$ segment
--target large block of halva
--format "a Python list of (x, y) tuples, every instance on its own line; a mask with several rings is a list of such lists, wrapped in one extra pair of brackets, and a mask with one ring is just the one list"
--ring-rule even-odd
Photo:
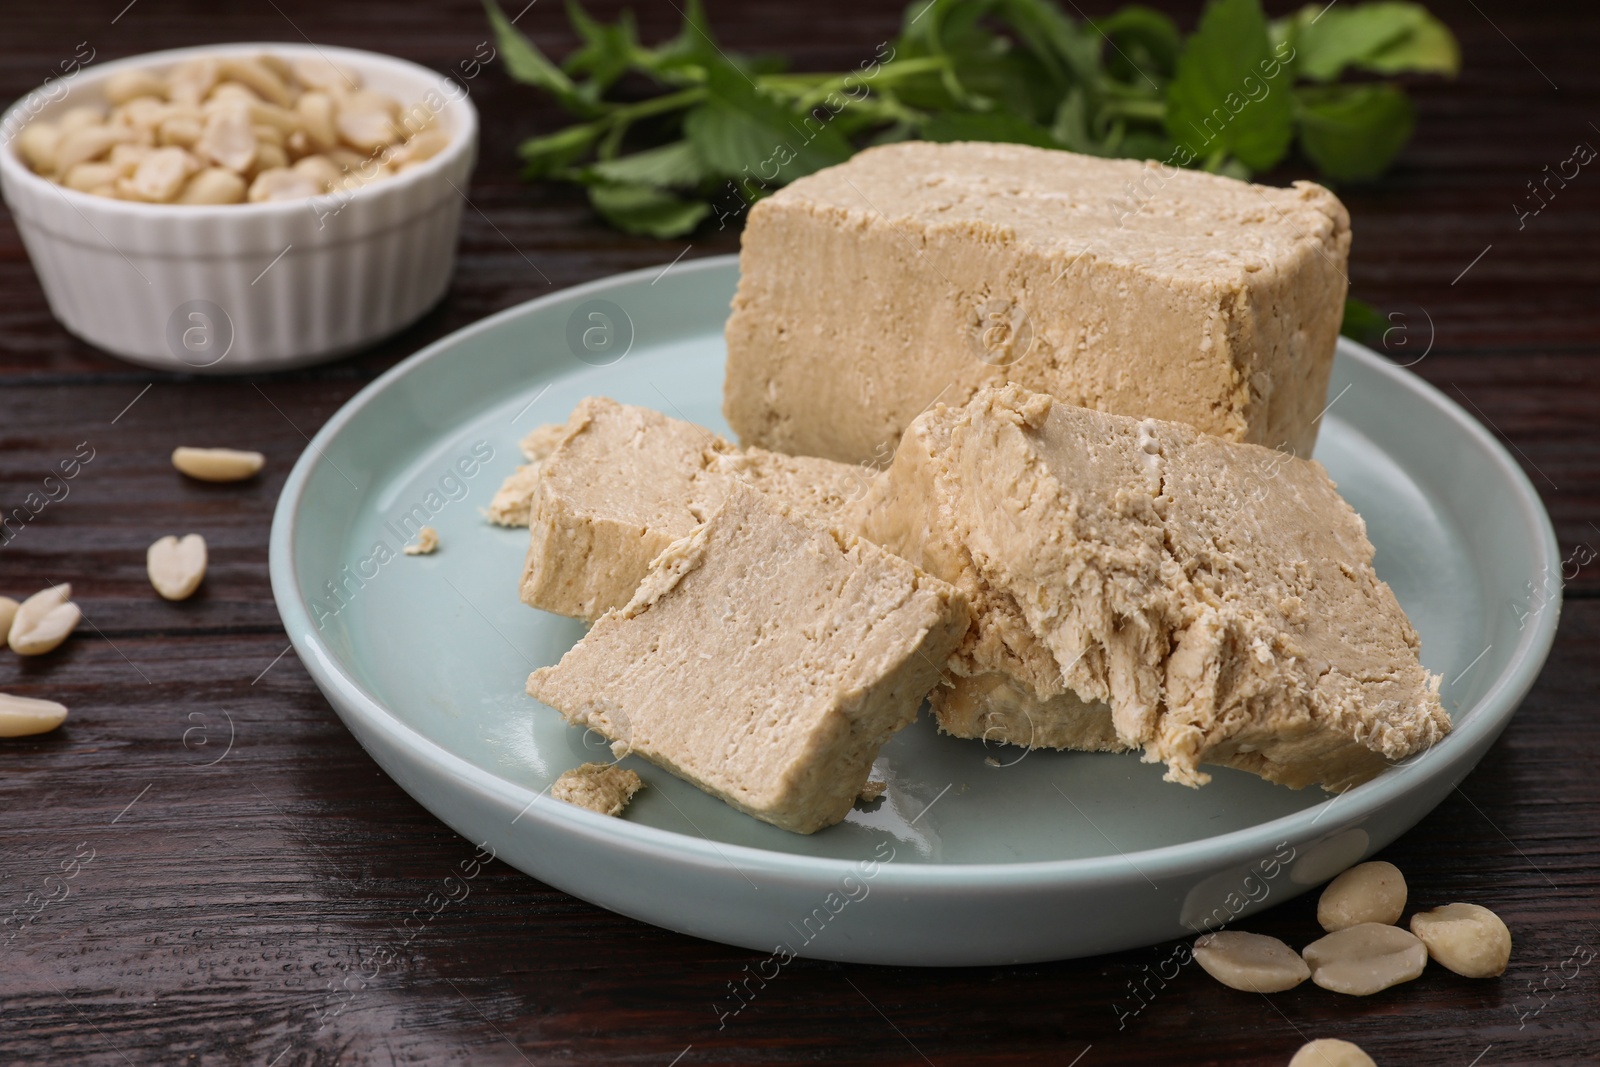
[(735, 481), (709, 519), (658, 555), (629, 604), (602, 616), (557, 665), (533, 672), (527, 691), (568, 718), (613, 740), (618, 753), (634, 752), (757, 818), (796, 832), (810, 833), (841, 820), (865, 787), (876, 752), (892, 733), (910, 723), (968, 623), (966, 604), (958, 590), (881, 549), (787, 513), (773, 498)]
[(1149, 162), (1108, 160), (1018, 145), (912, 142), (868, 149), (847, 162), (799, 180), (753, 207), (742, 239), (740, 283), (726, 330), (728, 349), (724, 413), (745, 445), (860, 463), (888, 454), (917, 415), (937, 399), (959, 407), (981, 387), (1011, 381), (1096, 410), (1179, 421), (1224, 438), (1311, 454), (1342, 316), (1350, 235), (1347, 212), (1331, 192), (1310, 182), (1278, 189)]

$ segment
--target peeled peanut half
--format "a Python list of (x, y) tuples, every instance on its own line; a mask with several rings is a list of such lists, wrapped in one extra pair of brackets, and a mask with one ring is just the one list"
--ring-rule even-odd
[(64, 642), (76, 627), (81, 618), (81, 609), (69, 602), (59, 606), (46, 615), (37, 625), (20, 634), (14, 630), (10, 636), (10, 647), (19, 655), (41, 655), (52, 651)]
[(1491, 910), (1478, 905), (1463, 903), (1453, 903), (1413, 915), (1409, 928), (1425, 945), (1431, 958), (1455, 973), (1470, 978), (1496, 977), (1505, 971), (1512, 947), (1511, 934), (1503, 921)]
[(326, 91), (353, 92), (362, 86), (362, 76), (353, 70), (339, 65), (320, 55), (316, 57), (299, 58), (291, 62), (291, 66), (296, 79), (305, 86)]
[(56, 146), (54, 160), (58, 173), (64, 174), (80, 163), (88, 162), (108, 153), (115, 145), (136, 140), (138, 135), (134, 131), (106, 126), (92, 126), (65, 132)]
[(224, 110), (214, 111), (207, 119), (200, 138), (193, 147), (198, 155), (236, 172), (244, 172), (253, 165), (257, 158), (258, 141), (248, 113), (241, 105)]
[(417, 134), (397, 148), (392, 159), (396, 166), (405, 166), (409, 164), (419, 164), (435, 156), (449, 146), (449, 135), (439, 130), (427, 130)]
[(202, 535), (190, 534), (180, 539), (170, 535), (153, 542), (147, 551), (147, 572), (152, 585), (163, 598), (172, 601), (180, 601), (188, 598), (195, 592), (204, 577), (207, 565), (207, 547)]
[(1367, 996), (1418, 977), (1424, 972), (1429, 953), (1423, 942), (1410, 932), (1388, 924), (1365, 922), (1329, 934), (1307, 946), (1302, 953), (1316, 985), (1334, 992), (1356, 996)]
[(176, 197), (190, 177), (201, 169), (199, 161), (181, 147), (163, 147), (152, 152), (139, 162), (129, 181), (130, 190), (137, 199), (156, 203), (169, 201)]
[(0, 634), (8, 637), (11, 626), (20, 605), (16, 600), (8, 597), (0, 596)]
[(257, 58), (226, 56), (219, 58), (218, 66), (221, 77), (232, 80), (247, 87), (263, 99), (282, 107), (292, 106), (295, 96), (282, 77), (268, 65)]
[(120, 175), (118, 168), (110, 163), (79, 163), (63, 176), (62, 183), (67, 187), (82, 192), (88, 192), (102, 188), (113, 187)]
[(0, 693), (0, 737), (22, 737), (48, 732), (60, 726), (68, 714), (68, 708), (58, 703), (45, 700)]
[(1281, 940), (1264, 935), (1235, 931), (1220, 931), (1201, 936), (1193, 945), (1193, 956), (1206, 972), (1223, 984), (1238, 990), (1265, 993), (1278, 992), (1294, 988), (1311, 975), (1310, 968), (1302, 957)]
[(56, 172), (55, 159), (56, 149), (64, 134), (59, 127), (48, 123), (37, 121), (23, 128), (17, 139), (18, 148), (27, 163), (38, 173), (48, 174)]
[(60, 645), (81, 620), (81, 610), (70, 602), (71, 585), (63, 583), (38, 592), (18, 606), (8, 632), (8, 642), (12, 650), (20, 655), (37, 655), (49, 652)]
[(192, 178), (176, 199), (176, 203), (191, 204), (232, 204), (244, 201), (248, 186), (244, 179), (226, 168), (211, 167), (201, 171)]
[(1350, 868), (1331, 881), (1320, 897), (1317, 912), (1318, 921), (1325, 931), (1334, 932), (1367, 922), (1391, 925), (1397, 923), (1403, 913), (1407, 898), (1407, 885), (1401, 872), (1393, 865), (1384, 861), (1369, 861)]
[(105, 120), (105, 113), (102, 108), (92, 105), (80, 105), (67, 110), (58, 121), (58, 127), (64, 134), (100, 124)]
[(160, 124), (157, 131), (159, 143), (165, 146), (176, 146), (188, 149), (194, 147), (203, 135), (204, 129), (199, 119), (188, 115), (174, 115), (164, 119)]
[(127, 178), (132, 176), (143, 161), (154, 151), (149, 145), (126, 143), (113, 146), (106, 159), (120, 178)]
[(227, 482), (243, 480), (259, 472), (264, 465), (265, 458), (261, 453), (220, 448), (200, 448), (181, 446), (173, 450), (172, 463), (177, 470), (200, 481)]
[(54, 608), (69, 601), (73, 590), (69, 583), (63, 583), (40, 590), (16, 606), (7, 633), (32, 627)]
[(252, 182), (248, 190), (247, 199), (253, 203), (291, 199), (303, 199), (315, 196), (325, 191), (325, 186), (316, 178), (304, 172), (280, 166), (261, 171)]
[(217, 57), (202, 56), (193, 58), (182, 63), (167, 75), (169, 99), (175, 102), (195, 105), (203, 101), (215, 85), (219, 76)]
[(1301, 1047), (1290, 1061), (1289, 1067), (1376, 1067), (1375, 1062), (1358, 1046), (1345, 1040), (1324, 1038), (1311, 1041)]
[(336, 188), (343, 174), (336, 165), (322, 155), (308, 155), (294, 163), (291, 169), (316, 183), (320, 192)]
[(375, 152), (403, 139), (403, 135), (395, 122), (399, 106), (392, 99), (368, 90), (359, 90), (339, 103), (334, 124), (341, 140), (351, 147), (364, 152)]
[(296, 103), (296, 109), (309, 142), (319, 151), (329, 150), (338, 143), (338, 132), (335, 125), (336, 106), (332, 97), (322, 91), (311, 91), (302, 95)]
[(143, 135), (154, 131), (167, 116), (172, 113), (172, 105), (150, 96), (143, 96), (128, 101), (113, 111), (109, 124), (129, 127)]
[(105, 84), (104, 91), (108, 103), (114, 106), (124, 104), (139, 97), (165, 98), (167, 91), (165, 81), (150, 70), (128, 70), (112, 75)]

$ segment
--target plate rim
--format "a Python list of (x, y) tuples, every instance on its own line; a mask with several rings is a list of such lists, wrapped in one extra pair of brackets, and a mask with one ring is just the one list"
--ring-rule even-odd
[[(401, 720), (349, 673), (315, 628), (297, 583), (293, 551), (302, 501), (310, 474), (333, 440), (391, 386), (427, 363), (447, 357), (461, 342), (546, 308), (660, 277), (666, 264), (605, 276), (513, 305), (435, 340), (374, 379), (343, 404), (313, 436), (290, 471), (275, 507), (269, 542), (269, 575), (275, 603), (293, 647), (325, 698), (360, 743), (362, 735), (344, 720), (350, 714), (416, 761), (446, 775), (454, 786), (497, 797), (549, 831), (576, 835), (601, 848), (617, 848), (680, 863), (691, 861), (724, 868), (737, 862), (781, 878), (838, 877), (855, 870), (860, 860), (800, 854), (714, 840), (588, 812), (509, 780), (454, 753)], [(876, 878), (891, 886), (1021, 890), (1115, 882), (1126, 877), (1130, 865), (1145, 873), (1181, 874), (1197, 867), (1247, 861), (1271, 851), (1277, 841), (1316, 839), (1315, 825), (1334, 802), (1351, 799), (1331, 831), (1358, 825), (1409, 791), (1413, 781), (1466, 759), (1478, 743), (1489, 744), (1507, 725), (1544, 666), (1554, 640), (1563, 600), (1559, 588), (1550, 605), (1522, 634), (1505, 669), (1471, 706), (1476, 716), (1427, 751), (1433, 760), (1399, 765), (1378, 778), (1299, 811), (1224, 834), (1113, 855), (1013, 862), (885, 864)], [(1538, 573), (1550, 574), (1560, 557), (1552, 522), (1532, 482), (1497, 438), (1436, 386), (1342, 335), (1337, 350), (1435, 407), (1478, 444), (1509, 484), (1540, 535), (1530, 549)], [(738, 254), (723, 254), (678, 264), (673, 272), (681, 279), (738, 268)]]

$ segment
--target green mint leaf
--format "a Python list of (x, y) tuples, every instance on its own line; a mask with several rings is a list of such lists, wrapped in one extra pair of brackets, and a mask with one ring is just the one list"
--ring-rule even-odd
[[(964, 110), (983, 112), (1006, 110), (1040, 122), (1048, 121), (1061, 94), (1073, 83), (1072, 69), (1060, 53), (1058, 35), (1071, 44), (1072, 25), (1044, 0), (914, 0), (906, 10), (901, 38), (895, 43), (895, 61), (915, 61), (925, 67), (921, 74), (893, 79), (893, 97), (912, 111), (932, 112)], [(997, 26), (1012, 30), (1009, 37), (996, 35), (979, 22), (988, 15)], [(1095, 48), (1078, 50), (1093, 68)]]
[(704, 11), (702, 0), (687, 0), (683, 7), (683, 18), (679, 33), (652, 53), (652, 69), (664, 73), (696, 67), (721, 56)]
[(518, 148), (518, 155), (524, 162), (523, 173), (526, 178), (540, 178), (560, 174), (568, 169), (590, 149), (600, 134), (599, 127), (585, 124), (570, 127), (548, 135), (527, 140)]
[[(907, 58), (934, 57), (946, 60), (937, 75), (942, 93), (952, 105), (978, 110), (987, 110), (993, 106), (992, 100), (966, 87), (958, 71), (958, 62), (949, 54), (954, 49), (963, 52), (968, 59), (993, 47), (994, 37), (977, 25), (993, 5), (994, 0), (912, 0), (904, 12), (901, 37), (896, 51)], [(921, 106), (932, 106), (934, 101), (912, 101)]]
[(1237, 159), (1226, 158), (1221, 160), (1213, 167), (1207, 168), (1213, 173), (1243, 181), (1249, 181), (1252, 176), (1252, 171)]
[(1311, 80), (1327, 81), (1337, 78), (1347, 67), (1370, 69), (1369, 64), (1391, 47), (1401, 47), (1412, 41), (1419, 32), (1430, 38), (1436, 51), (1438, 42), (1437, 31), (1442, 31), (1451, 48), (1455, 43), (1447, 31), (1417, 3), (1382, 1), (1356, 5), (1342, 4), (1329, 7), (1319, 4), (1308, 5), (1287, 20), (1290, 40), (1295, 50), (1296, 73)]
[(1018, 143), (1047, 148), (1061, 148), (1060, 144), (1043, 128), (1020, 116), (1003, 112), (976, 113), (972, 112), (948, 111), (933, 115), (922, 127), (921, 134), (924, 140), (940, 142), (972, 141)]
[(586, 180), (608, 185), (645, 185), (666, 188), (694, 188), (711, 176), (693, 145), (687, 139), (614, 159), (596, 163), (585, 169), (584, 175)]
[(583, 47), (569, 56), (563, 63), (563, 69), (570, 75), (589, 75), (590, 81), (581, 89), (594, 100), (631, 68), (638, 46), (635, 22), (631, 10), (623, 10), (616, 25), (609, 25), (593, 20), (577, 0), (567, 0), (568, 18), (584, 43)]
[(1117, 155), (1123, 158), (1164, 161), (1171, 157), (1174, 147), (1170, 139), (1161, 135), (1130, 130), (1117, 147)]
[(578, 90), (567, 74), (549, 60), (536, 45), (507, 19), (494, 0), (485, 0), (485, 6), (496, 37), (500, 56), (504, 59), (507, 71), (515, 80), (538, 87), (554, 94), (567, 109), (584, 114), (592, 113), (593, 106), (580, 97)]
[(786, 57), (774, 54), (764, 54), (748, 57), (741, 57), (741, 62), (753, 77), (762, 75), (783, 73), (789, 69), (789, 63)]
[(1048, 0), (999, 0), (995, 14), (1014, 30), (1018, 45), (1032, 53), (1050, 74), (1057, 87), (1057, 93), (1073, 85), (1090, 85), (1100, 77), (1100, 49), (1104, 38), (1089, 25), (1080, 26)]
[(589, 198), (593, 207), (610, 223), (625, 232), (661, 238), (680, 236), (693, 230), (712, 210), (707, 202), (685, 200), (652, 186), (631, 184), (598, 184), (589, 187)]
[(1302, 149), (1323, 174), (1336, 180), (1358, 180), (1374, 177), (1386, 169), (1409, 139), (1414, 123), (1414, 109), (1402, 92), (1388, 85), (1356, 85), (1352, 86), (1302, 87), (1295, 91)]
[(1253, 170), (1267, 170), (1277, 163), (1287, 151), (1293, 134), (1293, 110), (1285, 61), (1290, 52), (1273, 50), (1258, 0), (1212, 0), (1178, 58), (1174, 77), (1167, 91), (1166, 129), (1180, 146), (1178, 159), (1209, 159), (1221, 153), (1231, 155)]
[(1159, 83), (1172, 77), (1182, 45), (1182, 38), (1173, 21), (1164, 14), (1135, 3), (1120, 9), (1109, 16), (1093, 20), (1091, 25), (1106, 37), (1109, 43), (1104, 52), (1106, 67), (1118, 80), (1142, 85), (1147, 77)]
[(1345, 305), (1340, 333), (1361, 343), (1370, 344), (1380, 339), (1390, 324), (1376, 308), (1364, 301), (1354, 298), (1347, 298)]
[(903, 120), (892, 124), (871, 138), (870, 144), (874, 146), (898, 143), (917, 138), (917, 129), (910, 123)]
[(1052, 138), (1062, 146), (1072, 151), (1083, 153), (1094, 153), (1095, 142), (1090, 133), (1085, 95), (1081, 87), (1074, 87), (1060, 100), (1050, 131)]
[(1459, 47), (1452, 33), (1445, 25), (1424, 11), (1422, 20), (1415, 25), (1409, 33), (1369, 56), (1360, 64), (1361, 68), (1384, 74), (1394, 74), (1408, 72), (1439, 74), (1453, 77), (1459, 73), (1460, 65)]
[(720, 58), (706, 66), (707, 101), (685, 115), (684, 130), (703, 163), (713, 173), (729, 177), (746, 176), (759, 181), (781, 184), (843, 161), (853, 153), (849, 144), (831, 123), (831, 115), (824, 105), (804, 114), (792, 111), (758, 89), (743, 72)]
[(1072, 83), (1053, 84), (1050, 70), (1037, 54), (1016, 46), (1012, 42), (985, 34), (982, 41), (976, 40), (951, 48), (946, 54), (962, 85), (972, 100), (982, 104), (967, 108), (957, 103), (956, 108), (984, 113), (998, 112), (1014, 114), (1033, 121), (1048, 121), (1065, 87)]

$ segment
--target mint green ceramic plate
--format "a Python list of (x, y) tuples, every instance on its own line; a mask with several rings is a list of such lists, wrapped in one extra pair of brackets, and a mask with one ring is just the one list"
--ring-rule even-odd
[[(1379, 566), (1422, 635), (1422, 660), (1445, 677), (1444, 698), (1457, 727), (1442, 744), (1333, 801), (1316, 790), (1295, 792), (1225, 768), (1198, 792), (1161, 781), (1162, 769), (1129, 756), (1032, 752), (940, 737), (926, 717), (885, 746), (875, 774), (890, 784), (881, 803), (809, 838), (751, 820), (653, 766), (630, 760), (649, 785), (620, 820), (593, 815), (541, 795), (559, 773), (607, 755), (601, 743), (523, 694), (526, 674), (555, 660), (583, 634), (580, 624), (524, 607), (516, 596), (526, 534), (487, 526), (479, 511), (519, 460), (516, 441), (539, 422), (561, 421), (584, 395), (604, 394), (726, 431), (720, 416), (724, 319), (738, 271), (730, 256), (594, 282), (506, 311), (434, 344), (372, 383), (326, 424), (293, 470), (277, 508), (270, 551), (274, 595), (297, 652), (350, 730), (393, 778), (452, 828), (534, 877), (600, 905), (665, 927), (766, 952), (895, 964), (979, 964), (1079, 956), (1147, 944), (1228, 920), (1291, 897), (1385, 845), (1435, 806), (1475, 764), (1505, 725), (1543, 663), (1557, 623), (1559, 584), (1557, 544), (1535, 491), (1497, 442), (1441, 393), (1361, 347), (1342, 341), (1317, 454), (1368, 523)], [(399, 550), (422, 521), (438, 529), (443, 546), (433, 556), (402, 557)]]

